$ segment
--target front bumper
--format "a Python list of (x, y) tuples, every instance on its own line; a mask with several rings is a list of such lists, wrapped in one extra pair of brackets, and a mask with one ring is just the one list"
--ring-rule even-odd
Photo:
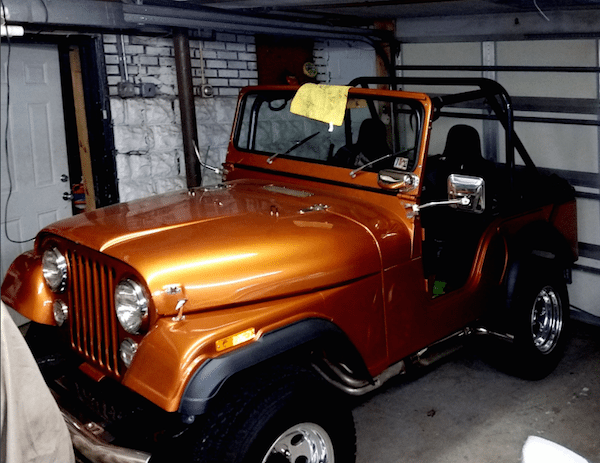
[(75, 449), (79, 452), (92, 463), (149, 463), (151, 456), (149, 453), (113, 445), (104, 440), (103, 437), (106, 433), (103, 427), (94, 421), (90, 421), (84, 424), (69, 412), (61, 404), (61, 400), (58, 394), (52, 391), (66, 423)]
[(84, 373), (82, 361), (61, 339), (55, 327), (48, 327), (32, 324), (26, 334), (26, 338), (43, 376), (61, 412), (69, 430), (73, 445), (83, 461), (95, 463), (147, 463), (162, 459), (159, 455), (170, 450), (173, 437), (179, 435), (186, 426), (181, 421), (180, 414), (166, 412), (147, 400), (110, 378), (93, 379)]

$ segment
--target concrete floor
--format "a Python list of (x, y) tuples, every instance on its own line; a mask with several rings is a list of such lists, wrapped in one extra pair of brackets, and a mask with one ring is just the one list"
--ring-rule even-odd
[(398, 463), (519, 462), (523, 444), (529, 435), (539, 436), (565, 446), (593, 463), (600, 463), (600, 327), (573, 322), (573, 336), (562, 362), (550, 376), (540, 381), (526, 381), (499, 371), (486, 361), (477, 344), (467, 346), (447, 359), (416, 376), (399, 377), (357, 404), (354, 410), (357, 432), (357, 463)]

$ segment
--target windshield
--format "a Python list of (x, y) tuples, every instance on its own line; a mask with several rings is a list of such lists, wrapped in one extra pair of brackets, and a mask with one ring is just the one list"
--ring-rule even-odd
[(241, 120), (237, 127), (235, 142), (237, 149), (265, 155), (265, 163), (276, 164), (279, 157), (346, 168), (354, 175), (362, 171), (376, 172), (388, 168), (409, 171), (414, 169), (418, 152), (423, 116), (423, 108), (417, 101), (393, 99), (362, 95), (358, 97), (349, 96), (343, 126), (334, 126), (291, 113), (290, 107), (295, 91), (264, 91), (259, 93), (248, 93), (242, 103)]

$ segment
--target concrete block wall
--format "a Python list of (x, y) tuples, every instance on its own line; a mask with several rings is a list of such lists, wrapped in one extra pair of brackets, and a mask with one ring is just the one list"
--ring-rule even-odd
[[(173, 41), (169, 38), (137, 36), (123, 36), (124, 56), (119, 56), (117, 43), (121, 38), (116, 35), (103, 35), (106, 66), (111, 102), (111, 113), (115, 137), (116, 158), (120, 200), (124, 202), (186, 187), (179, 105), (177, 98), (177, 85)], [(204, 62), (204, 76), (207, 83), (213, 86), (215, 96), (211, 98), (195, 97), (200, 153), (207, 163), (217, 166), (224, 162), (238, 93), (242, 87), (257, 84), (256, 54), (253, 36), (232, 34), (217, 34), (208, 38), (190, 38), (190, 45), (194, 88), (198, 95), (202, 79), (202, 54)], [(120, 98), (117, 85), (124, 80), (119, 67), (120, 58), (125, 60), (129, 81), (136, 84), (136, 96), (129, 98)], [(152, 83), (156, 85), (157, 95), (152, 98), (142, 98), (138, 85), (143, 83)], [(220, 179), (209, 170), (203, 173), (203, 184), (217, 183)]]

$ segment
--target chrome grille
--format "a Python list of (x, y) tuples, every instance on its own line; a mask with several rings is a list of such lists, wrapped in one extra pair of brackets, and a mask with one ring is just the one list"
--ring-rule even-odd
[(70, 313), (69, 321), (70, 327), (70, 338), (72, 347), (83, 356), (102, 370), (117, 377), (121, 376), (118, 358), (118, 333), (117, 322), (114, 305), (115, 270), (109, 266), (92, 257), (80, 252), (71, 250), (66, 253), (70, 270), (69, 275)]

